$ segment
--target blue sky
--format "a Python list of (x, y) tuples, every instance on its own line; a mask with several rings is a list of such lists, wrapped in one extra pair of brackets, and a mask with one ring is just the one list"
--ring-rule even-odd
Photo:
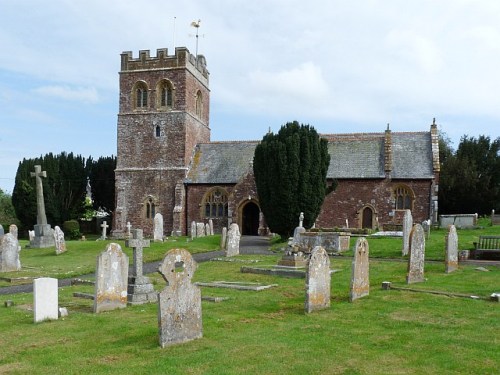
[(16, 170), (21, 159), (65, 151), (95, 158), (116, 154), (116, 124), (118, 108), (118, 75), (121, 51), (132, 51), (135, 58), (140, 50), (149, 49), (154, 56), (157, 49), (187, 46), (193, 54), (197, 46), (191, 21), (201, 20), (198, 51), (206, 57), (210, 75), (212, 140), (259, 140), (270, 127), (275, 132), (286, 122), (294, 120), (313, 125), (320, 133), (383, 132), (389, 122), (392, 131), (427, 131), (434, 117), (441, 131), (445, 132), (456, 147), (462, 135), (499, 137), (500, 111), (500, 2), (496, 0), (356, 0), (352, 1), (328, 0), (182, 0), (144, 0), (140, 1), (118, 0), (0, 0), (0, 189), (12, 193)]

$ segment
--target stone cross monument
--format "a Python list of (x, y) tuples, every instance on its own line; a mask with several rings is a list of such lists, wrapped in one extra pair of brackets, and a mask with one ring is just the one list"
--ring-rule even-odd
[(47, 222), (45, 210), (43, 191), (42, 177), (47, 177), (46, 171), (42, 171), (40, 165), (35, 165), (35, 172), (31, 172), (31, 177), (36, 177), (36, 186), (37, 208), (37, 223), (34, 227), (35, 234), (35, 238), (31, 241), (30, 246), (34, 248), (44, 248), (54, 246), (54, 240), (51, 227)]

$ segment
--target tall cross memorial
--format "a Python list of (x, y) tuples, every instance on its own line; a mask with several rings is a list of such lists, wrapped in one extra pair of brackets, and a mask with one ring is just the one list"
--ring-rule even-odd
[(131, 232), (132, 238), (125, 241), (126, 247), (133, 247), (133, 265), (132, 274), (128, 279), (128, 304), (134, 305), (135, 304), (142, 304), (150, 302), (157, 302), (157, 294), (154, 290), (153, 286), (150, 282), (149, 278), (143, 275), (143, 247), (150, 247), (150, 240), (143, 239), (143, 229), (133, 229)]
[(48, 225), (45, 210), (43, 190), (42, 177), (47, 177), (46, 171), (42, 171), (41, 165), (35, 165), (35, 172), (31, 172), (31, 177), (35, 177), (36, 181), (36, 189), (37, 211), (37, 223), (34, 227), (35, 237), (32, 242), (31, 240), (30, 246), (34, 248), (44, 248), (54, 246), (54, 240), (50, 224)]

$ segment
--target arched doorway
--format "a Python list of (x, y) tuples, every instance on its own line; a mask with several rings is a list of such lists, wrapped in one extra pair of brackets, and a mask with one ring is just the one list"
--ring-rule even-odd
[(373, 228), (373, 210), (369, 207), (365, 207), (362, 212), (362, 228), (366, 228), (371, 229)]
[(241, 224), (242, 235), (258, 235), (259, 221), (260, 210), (257, 204), (253, 202), (249, 202), (242, 208), (242, 226)]

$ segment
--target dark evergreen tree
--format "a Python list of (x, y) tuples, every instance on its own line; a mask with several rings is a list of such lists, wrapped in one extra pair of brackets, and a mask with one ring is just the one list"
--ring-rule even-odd
[(93, 161), (90, 157), (87, 163), (87, 172), (90, 180), (93, 204), (93, 208), (96, 210), (103, 210), (110, 214), (114, 211), (115, 205), (115, 186), (114, 171), (116, 168), (116, 158), (114, 155), (109, 157), (100, 157), (97, 161)]
[(313, 225), (320, 212), (327, 191), (326, 176), (330, 160), (326, 140), (321, 138), (312, 126), (300, 124), (296, 121), (283, 125), (277, 134), (269, 133), (264, 136), (260, 144), (256, 147), (253, 166), (260, 206), (271, 231), (278, 234), (283, 238), (289, 237), (297, 225), (300, 212), (304, 212), (304, 226), (309, 227)]

